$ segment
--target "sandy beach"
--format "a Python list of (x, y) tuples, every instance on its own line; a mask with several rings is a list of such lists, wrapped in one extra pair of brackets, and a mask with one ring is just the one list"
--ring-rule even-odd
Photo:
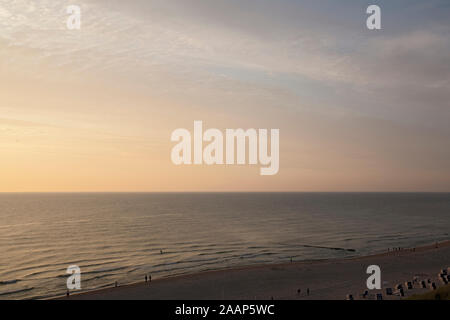
[[(366, 289), (366, 281), (368, 277), (366, 270), (369, 265), (378, 265), (381, 269), (382, 290), (371, 290), (369, 296), (365, 299), (374, 299), (376, 293), (383, 293), (383, 299), (400, 299), (398, 295), (388, 296), (384, 295), (384, 289), (406, 281), (429, 279), (435, 282), (439, 286), (443, 284), (437, 279), (440, 270), (450, 267), (450, 241), (440, 243), (413, 249), (405, 249), (356, 258), (331, 260), (311, 261), (298, 262), (274, 265), (263, 265), (204, 272), (195, 274), (158, 279), (146, 283), (144, 282), (87, 292), (61, 297), (57, 299), (191, 299), (198, 300), (211, 299), (215, 300), (226, 299), (289, 299), (340, 300), (345, 299), (347, 294), (352, 294), (355, 299), (362, 299), (361, 295)], [(412, 290), (405, 290), (405, 297), (415, 294), (427, 292), (431, 289), (422, 289), (417, 282)], [(308, 287), (311, 294), (305, 293)]]

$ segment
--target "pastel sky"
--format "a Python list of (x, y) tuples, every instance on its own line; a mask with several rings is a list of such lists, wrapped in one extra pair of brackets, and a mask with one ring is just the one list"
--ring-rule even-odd
[[(46, 0), (0, 0), (0, 192), (29, 191), (450, 191), (450, 2), (446, 0), (349, 1), (239, 0), (80, 0), (68, 1)], [(171, 132), (178, 128), (192, 129), (194, 120), (202, 120), (205, 128), (280, 128), (280, 170), (276, 176), (259, 176), (259, 166), (176, 166), (170, 161)], [(366, 28), (366, 8), (371, 4), (380, 5), (382, 12), (382, 30), (371, 31)], [(68, 30), (66, 7), (70, 4), (80, 5), (82, 15), (81, 30)]]

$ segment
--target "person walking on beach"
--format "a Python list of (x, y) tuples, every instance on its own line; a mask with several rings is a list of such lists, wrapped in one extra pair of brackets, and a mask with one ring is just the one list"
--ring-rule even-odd
[(146, 274), (145, 276), (145, 282), (149, 281), (148, 280), (148, 278)]
[(153, 281), (152, 280), (151, 273), (149, 276), (149, 282)]

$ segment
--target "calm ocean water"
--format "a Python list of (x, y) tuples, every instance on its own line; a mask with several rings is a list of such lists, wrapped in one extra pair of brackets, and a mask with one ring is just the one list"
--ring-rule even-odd
[(86, 290), (108, 286), (117, 281), (121, 284), (143, 280), (145, 274), (151, 274), (154, 279), (159, 277), (241, 265), (288, 262), (291, 257), (294, 261), (345, 257), (382, 251), (389, 247), (409, 247), (449, 239), (450, 221), (450, 194), (410, 193), (214, 193), (145, 194), (131, 193), (115, 194), (88, 193), (84, 194), (0, 194), (0, 299), (42, 298), (65, 294), (66, 268), (72, 264), (80, 265), (82, 273), (82, 289)]

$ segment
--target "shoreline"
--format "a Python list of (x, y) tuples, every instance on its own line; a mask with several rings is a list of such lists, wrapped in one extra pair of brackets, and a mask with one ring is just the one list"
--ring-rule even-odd
[[(437, 243), (430, 244), (414, 248), (406, 248), (401, 250), (380, 252), (368, 255), (333, 259), (310, 260), (272, 264), (260, 264), (241, 266), (163, 277), (146, 283), (144, 281), (74, 293), (69, 296), (58, 296), (47, 299), (71, 299), (172, 299), (176, 300), (191, 299), (203, 300), (208, 299), (218, 300), (225, 299), (300, 299), (344, 299), (346, 294), (352, 294), (356, 296), (366, 290), (365, 285), (368, 275), (365, 269), (369, 264), (379, 264), (382, 272), (382, 288), (395, 286), (395, 281), (402, 283), (408, 278), (411, 282), (413, 276), (422, 276), (434, 279), (440, 269), (450, 267), (450, 239)], [(311, 288), (311, 295), (298, 294), (296, 286), (300, 289)], [(426, 292), (427, 288), (422, 290), (416, 289), (411, 294)], [(359, 271), (351, 274), (350, 269)], [(383, 290), (372, 290), (378, 293)], [(294, 269), (300, 269), (297, 274)], [(384, 271), (388, 269), (388, 276)], [(344, 294), (344, 290), (350, 291)], [(409, 273), (409, 277), (404, 276)]]

